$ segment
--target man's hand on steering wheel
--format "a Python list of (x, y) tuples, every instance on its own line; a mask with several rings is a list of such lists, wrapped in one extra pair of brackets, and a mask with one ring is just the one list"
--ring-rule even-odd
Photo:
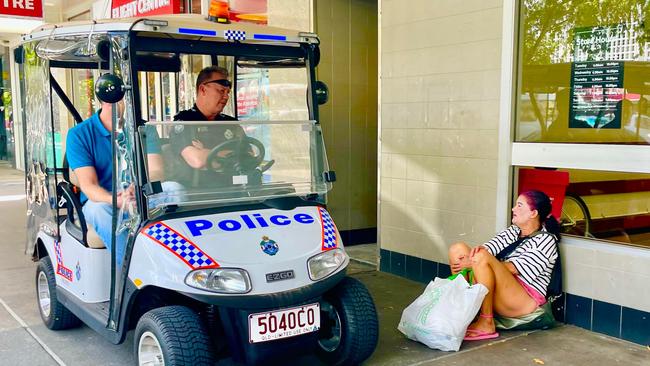
[[(246, 136), (240, 138), (232, 139), (224, 142), (218, 145), (211, 150), (206, 159), (206, 166), (213, 169), (220, 169), (227, 173), (236, 174), (243, 174), (256, 168), (262, 163), (265, 153), (264, 145), (258, 140), (251, 137)], [(255, 147), (259, 153), (255, 155)]]

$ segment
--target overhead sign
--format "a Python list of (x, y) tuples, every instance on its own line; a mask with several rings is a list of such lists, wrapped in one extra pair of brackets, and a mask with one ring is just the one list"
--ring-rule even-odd
[[(155, 15), (176, 14), (180, 13), (180, 0), (112, 0), (111, 15), (112, 18), (121, 18), (138, 17)], [(1, 1), (8, 1), (6, 0), (0, 0)]]
[(30, 18), (34, 18), (43, 19), (43, 0), (0, 0), (0, 16), (6, 16)]

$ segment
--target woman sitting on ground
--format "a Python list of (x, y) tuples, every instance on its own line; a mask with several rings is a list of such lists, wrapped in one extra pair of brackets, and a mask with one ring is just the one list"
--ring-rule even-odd
[[(482, 304), (478, 319), (468, 327), (465, 340), (474, 340), (489, 339), (498, 337), (493, 319), (494, 312), (506, 317), (520, 317), (531, 313), (546, 302), (545, 295), (550, 281), (553, 268), (558, 257), (559, 225), (557, 221), (551, 214), (551, 201), (545, 193), (533, 190), (521, 193), (512, 209), (512, 225), (484, 244), (471, 248), (466, 243), (454, 243), (449, 250), (449, 262), (453, 274), (470, 267), (474, 274), (475, 282), (483, 284), (489, 291)], [(521, 244), (508, 254), (500, 252), (518, 240)]]

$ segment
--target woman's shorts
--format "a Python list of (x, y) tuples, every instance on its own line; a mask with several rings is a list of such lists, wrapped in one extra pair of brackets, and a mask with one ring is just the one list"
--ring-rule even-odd
[(532, 287), (527, 284), (522, 280), (521, 280), (519, 276), (515, 276), (516, 280), (520, 283), (530, 297), (534, 299), (538, 306), (543, 306), (546, 302), (546, 301), (545, 297)]

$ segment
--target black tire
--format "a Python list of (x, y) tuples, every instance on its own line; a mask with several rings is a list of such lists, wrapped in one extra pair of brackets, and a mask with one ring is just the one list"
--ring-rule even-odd
[[(80, 320), (58, 300), (54, 268), (48, 255), (39, 260), (35, 278), (36, 284), (36, 290), (39, 312), (42, 319), (46, 327), (52, 330), (62, 330), (77, 327), (81, 324)], [(42, 303), (46, 295), (49, 297), (49, 313), (44, 307)], [(47, 287), (47, 293), (45, 290)]]
[[(346, 277), (334, 288), (324, 295), (324, 299), (321, 303), (321, 327), (316, 355), (329, 365), (358, 365), (369, 357), (375, 350), (378, 339), (378, 320), (375, 306), (370, 294), (364, 285), (359, 281), (350, 277)], [(338, 345), (335, 339), (339, 336)], [(339, 323), (338, 329), (335, 325)]]
[(140, 341), (151, 341), (152, 336), (159, 345), (165, 366), (196, 365), (212, 365), (216, 363), (207, 330), (200, 318), (195, 312), (185, 306), (168, 306), (152, 310), (144, 314), (139, 320), (135, 332), (134, 345), (136, 360), (140, 365)]

